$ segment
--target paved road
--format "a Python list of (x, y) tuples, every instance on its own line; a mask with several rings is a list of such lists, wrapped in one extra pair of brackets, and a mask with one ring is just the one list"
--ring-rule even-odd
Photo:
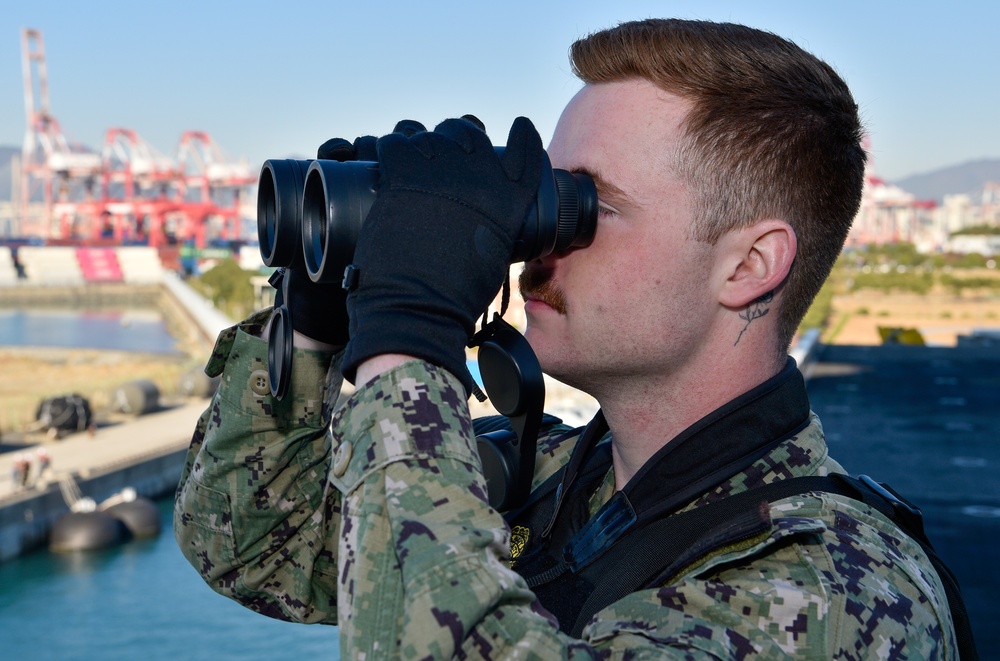
[(982, 659), (1000, 658), (1000, 630), (994, 624), (1000, 612), (1000, 445), (1000, 348), (941, 348), (902, 346), (830, 346), (822, 347), (811, 370), (808, 385), (812, 406), (822, 419), (832, 454), (853, 474), (867, 474), (894, 487), (923, 509), (927, 530), (936, 550), (958, 576)]

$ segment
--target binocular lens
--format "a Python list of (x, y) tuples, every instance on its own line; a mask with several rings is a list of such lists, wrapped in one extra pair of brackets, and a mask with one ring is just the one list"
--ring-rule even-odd
[(306, 172), (311, 160), (269, 160), (264, 163), (259, 177), (257, 211), (259, 248), (264, 264), (270, 267), (283, 267), (300, 266), (302, 258), (301, 241), (301, 199)]
[[(319, 160), (267, 160), (261, 171), (258, 194), (258, 235), (262, 260), (269, 267), (305, 267), (313, 282), (339, 282), (352, 259), (360, 229), (377, 196), (378, 164), (374, 162)], [(551, 168), (547, 155), (535, 203), (525, 219), (515, 245), (511, 263), (528, 261), (556, 252), (589, 245), (597, 227), (597, 193), (592, 180), (587, 175)]]
[(301, 224), (302, 228), (302, 250), (307, 271), (313, 282), (339, 282), (347, 265), (351, 263), (360, 229), (376, 197), (375, 189), (378, 177), (378, 164), (373, 162), (316, 160), (308, 168), (304, 187)]

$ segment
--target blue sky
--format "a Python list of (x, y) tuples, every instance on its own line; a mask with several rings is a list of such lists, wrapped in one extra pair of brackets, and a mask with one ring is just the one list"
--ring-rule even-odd
[(0, 14), (0, 145), (20, 146), (25, 130), (20, 37), (21, 27), (41, 29), (45, 40), (52, 112), (72, 139), (99, 149), (108, 128), (130, 127), (163, 153), (172, 154), (184, 130), (205, 130), (230, 155), (257, 165), (265, 159), (313, 155), (316, 145), (329, 137), (385, 133), (400, 117), (415, 118), (430, 126), (447, 117), (471, 112), (484, 120), (495, 142), (502, 142), (514, 116), (530, 116), (547, 142), (563, 106), (580, 86), (569, 71), (566, 54), (570, 42), (588, 33), (629, 19), (662, 16), (734, 21), (779, 33), (830, 62), (852, 87), (870, 132), (877, 173), (891, 180), (981, 158), (1000, 158), (1000, 2), (847, 0), (838, 2), (587, 0), (545, 2), (540, 0), (405, 2), (368, 0), (309, 2), (174, 0), (170, 2), (23, 0), (5, 3)]

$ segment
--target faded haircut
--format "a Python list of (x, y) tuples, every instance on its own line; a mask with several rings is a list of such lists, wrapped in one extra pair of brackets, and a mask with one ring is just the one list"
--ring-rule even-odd
[(781, 289), (778, 312), (778, 351), (786, 352), (798, 326), (839, 255), (861, 201), (866, 157), (861, 144), (863, 131), (856, 104), (846, 84), (829, 65), (790, 42), (774, 34), (734, 24), (672, 19), (654, 19), (624, 23), (576, 41), (570, 49), (570, 60), (575, 74), (587, 84), (643, 79), (693, 104), (684, 124), (684, 139), (673, 156), (678, 175), (691, 186), (696, 208), (690, 236), (713, 244), (725, 233), (771, 217), (787, 221), (796, 232), (799, 252)]

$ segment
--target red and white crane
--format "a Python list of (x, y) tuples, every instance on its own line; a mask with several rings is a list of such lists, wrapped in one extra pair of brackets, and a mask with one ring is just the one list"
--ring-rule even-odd
[(231, 241), (241, 239), (239, 210), (242, 197), (256, 184), (256, 177), (247, 164), (230, 160), (205, 131), (184, 131), (173, 158), (164, 155), (129, 128), (109, 128), (103, 147), (99, 153), (71, 142), (64, 134), (49, 105), (47, 67), (43, 36), (37, 29), (22, 30), (24, 94), (27, 125), (22, 151), (19, 209), (21, 235), (62, 242), (105, 243), (139, 242), (155, 245), (194, 243), (199, 249), (212, 239)]

